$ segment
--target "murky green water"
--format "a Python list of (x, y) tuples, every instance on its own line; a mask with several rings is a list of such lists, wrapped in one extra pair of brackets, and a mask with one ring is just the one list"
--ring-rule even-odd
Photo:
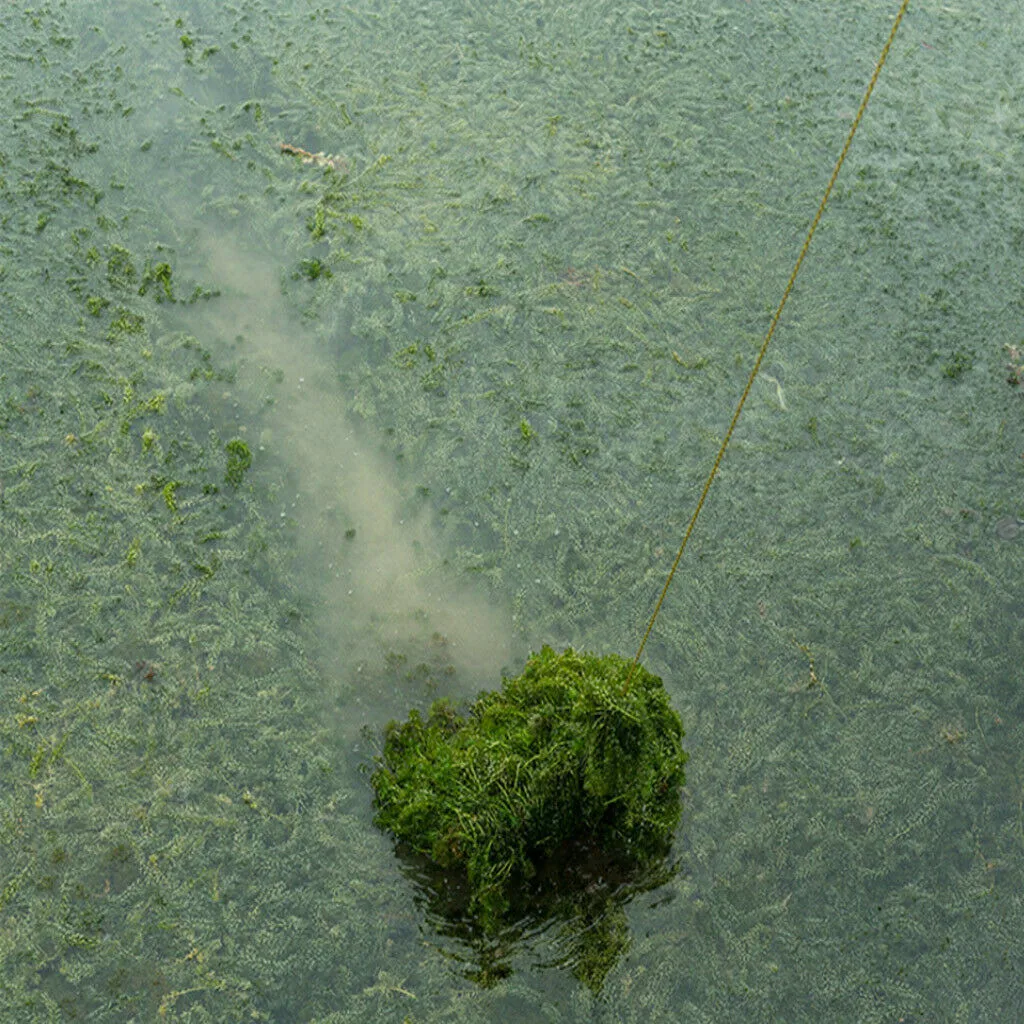
[[(2, 8), (0, 16), (0, 637), (0, 1018), (7, 1020), (349, 1021), (1016, 1020), (1024, 1010), (1024, 697), (1024, 376), (1021, 52), (1021, 11), (913, 3), (646, 654), (685, 718), (690, 763), (673, 877), (624, 903), (628, 925), (598, 994), (560, 938), (565, 921), (531, 921), (491, 944), (444, 925), (373, 822), (363, 765), (384, 722), (443, 693), (461, 699), (493, 686), (542, 643), (632, 654), (898, 5), (886, 3), (679, 3), (658, 11), (627, 3), (76, 3)], [(305, 164), (280, 143), (325, 156)]]

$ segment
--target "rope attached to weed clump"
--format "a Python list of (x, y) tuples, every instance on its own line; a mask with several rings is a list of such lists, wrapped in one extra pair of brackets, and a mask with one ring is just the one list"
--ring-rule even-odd
[[(813, 219), (780, 301), (772, 318), (756, 359), (703, 488), (644, 633), (633, 661), (634, 668), (638, 664), (688, 543), (691, 534), (702, 509), (766, 354), (824, 211), (859, 126), (910, 1), (902, 0), (888, 38), (882, 50)], [(628, 690), (632, 680), (632, 670), (627, 676), (624, 689)]]
[(546, 647), (529, 659), (521, 676), (505, 679), (500, 691), (482, 693), (464, 714), (446, 700), (435, 701), (425, 718), (414, 710), (406, 723), (390, 722), (372, 782), (376, 794), (377, 824), (442, 867), (465, 870), (470, 885), (470, 910), (479, 913), (484, 924), (496, 924), (509, 905), (509, 886), (533, 876), (541, 862), (570, 839), (590, 834), (601, 848), (639, 864), (664, 851), (678, 822), (685, 761), (681, 717), (672, 709), (661, 680), (642, 668), (636, 671), (628, 694), (621, 692), (631, 662), (618, 656), (597, 657), (568, 649), (560, 654)]

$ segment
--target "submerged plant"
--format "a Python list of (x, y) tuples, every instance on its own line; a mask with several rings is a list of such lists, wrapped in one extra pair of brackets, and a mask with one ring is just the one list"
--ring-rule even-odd
[(227, 462), (225, 476), (226, 482), (236, 488), (240, 486), (244, 478), (246, 472), (252, 464), (252, 455), (248, 446), (242, 439), (234, 438), (225, 445), (225, 450), (227, 454)]
[(680, 717), (672, 708), (661, 680), (638, 666), (627, 691), (624, 686), (631, 662), (614, 655), (600, 657), (568, 649), (560, 654), (546, 647), (529, 659), (521, 676), (505, 679), (500, 691), (482, 693), (463, 713), (447, 700), (435, 701), (425, 718), (414, 710), (406, 723), (392, 722), (386, 727), (384, 749), (371, 780), (376, 794), (377, 824), (440, 867), (466, 873), (470, 907), (486, 925), (496, 925), (510, 904), (510, 887), (535, 875), (539, 867), (569, 841), (588, 835), (606, 853), (640, 865), (665, 852), (680, 814), (680, 793), (687, 756), (680, 745), (684, 734)]

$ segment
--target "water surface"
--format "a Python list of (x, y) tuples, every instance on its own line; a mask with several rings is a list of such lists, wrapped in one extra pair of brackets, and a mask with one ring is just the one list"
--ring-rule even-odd
[[(0, 795), (0, 1016), (14, 1020), (539, 1021), (1015, 1020), (1022, 1012), (1024, 536), (1004, 524), (1024, 518), (1024, 400), (1008, 347), (1021, 345), (1022, 153), (1018, 65), (1024, 22), (1013, 4), (987, 20), (967, 6), (912, 5), (646, 654), (685, 719), (690, 762), (674, 874), (615, 905), (625, 921), (598, 985), (566, 951), (557, 922), (528, 922), (493, 948), (444, 927), (373, 820), (363, 765), (384, 722), (441, 695), (472, 698), (544, 643), (632, 654), (898, 5), (877, 3), (582, 3), (138, 4), (82, 2), (0, 12), (0, 80), (7, 119), (0, 141)], [(325, 156), (306, 164), (280, 143)], [(481, 979), (480, 957), (504, 968)]]

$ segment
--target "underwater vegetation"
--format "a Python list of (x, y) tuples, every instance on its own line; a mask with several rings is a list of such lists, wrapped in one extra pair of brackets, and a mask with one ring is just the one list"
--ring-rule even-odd
[(224, 447), (227, 454), (227, 462), (225, 474), (225, 479), (227, 483), (236, 488), (241, 484), (245, 474), (252, 462), (252, 456), (248, 445), (238, 437), (228, 442)]
[[(343, 585), (369, 563), (376, 527), (333, 468), (348, 429), (319, 435), (303, 425), (354, 426), (394, 494), (413, 585), (438, 576), (499, 603), (518, 675), (528, 649), (631, 651), (695, 487), (708, 468), (779, 287), (895, 4), (478, 5), (285, 5), (238, 0), (229, 4), (2, 4), (0, 93), (7, 116), (0, 146), (0, 1022), (281, 1021), (308, 1024), (732, 1020), (816, 1024), (821, 1020), (1024, 1020), (1024, 604), (1024, 340), (1020, 320), (1024, 138), (1015, 69), (1024, 39), (1024, 4), (994, 20), (976, 5), (928, 5), (907, 24), (832, 200), (803, 280), (729, 455), (648, 660), (687, 726), (685, 816), (667, 857), (620, 867), (608, 832), (527, 848), (499, 924), (472, 920), (467, 859), (445, 867), (375, 828), (359, 728), (381, 728), (447, 693), (469, 721), (478, 689), (501, 689), (494, 669), (468, 690), (464, 651), (428, 638), (451, 621), (443, 599), (406, 620), (381, 596), (357, 609)], [(349, 173), (280, 152), (281, 138), (348, 159)], [(301, 392), (294, 377), (307, 360), (329, 371)]]
[(571, 841), (588, 836), (603, 853), (641, 866), (666, 850), (681, 812), (680, 794), (687, 756), (682, 747), (683, 727), (659, 678), (637, 666), (627, 686), (631, 662), (614, 655), (601, 657), (568, 649), (559, 654), (547, 646), (529, 659), (521, 675), (504, 680), (500, 691), (482, 693), (463, 713), (447, 700), (434, 701), (425, 717), (413, 709), (407, 722), (389, 722), (373, 779), (378, 825), (438, 866), (466, 876), (469, 909), (487, 930), (497, 928), (512, 903), (511, 889), (542, 870), (555, 852)]

